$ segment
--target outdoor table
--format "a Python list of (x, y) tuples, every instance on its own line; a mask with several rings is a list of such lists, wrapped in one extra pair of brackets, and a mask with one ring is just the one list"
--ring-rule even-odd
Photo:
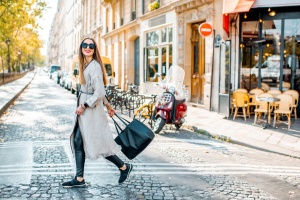
[(271, 97), (257, 97), (257, 100), (264, 102), (267, 102), (267, 122), (265, 126), (262, 127), (265, 129), (272, 126), (269, 124), (269, 119), (270, 121), (269, 116), (269, 111), (270, 113), (269, 106), (270, 108), (269, 104), (272, 103), (280, 101), (280, 99), (279, 98)]

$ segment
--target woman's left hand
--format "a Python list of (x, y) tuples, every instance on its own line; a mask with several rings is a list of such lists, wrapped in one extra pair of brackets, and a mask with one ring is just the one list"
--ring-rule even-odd
[(78, 115), (82, 115), (85, 109), (84, 110), (80, 104), (78, 107), (79, 108), (77, 108), (75, 113)]

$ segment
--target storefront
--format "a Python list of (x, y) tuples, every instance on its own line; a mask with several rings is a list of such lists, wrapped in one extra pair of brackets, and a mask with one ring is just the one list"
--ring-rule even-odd
[(300, 53), (300, 2), (298, 6), (296, 1), (286, 1), (284, 4), (278, 1), (272, 2), (272, 5), (267, 5), (267, 3), (260, 1), (256, 1), (249, 12), (240, 13), (240, 33), (239, 60), (240, 66), (238, 87), (245, 88), (248, 90), (258, 87), (259, 88), (275, 89), (283, 91), (290, 89), (294, 89), (300, 92), (300, 71), (299, 67)]
[(144, 27), (141, 31), (142, 37), (141, 36), (142, 43), (141, 52), (143, 52), (143, 57), (141, 66), (143, 67), (140, 73), (142, 82), (141, 88), (143, 93), (150, 94), (155, 93), (155, 83), (164, 78), (168, 72), (169, 67), (174, 63), (173, 57), (174, 53), (173, 51), (174, 47), (174, 32), (176, 16), (175, 11), (171, 11), (163, 14), (146, 20), (141, 23), (141, 27)]

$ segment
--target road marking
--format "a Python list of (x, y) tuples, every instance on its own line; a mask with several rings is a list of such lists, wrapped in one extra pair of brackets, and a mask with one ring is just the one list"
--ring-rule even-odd
[(194, 140), (192, 139), (158, 139), (160, 140), (156, 140), (150, 145), (153, 146), (157, 146), (161, 148), (167, 148), (186, 149), (206, 149), (213, 150), (241, 152), (254, 153), (254, 151), (240, 147), (236, 147), (230, 144), (226, 143), (222, 143), (215, 141)]
[[(216, 141), (210, 141), (191, 139), (184, 139), (160, 138), (157, 140), (153, 140), (155, 141), (149, 145), (155, 148), (156, 147), (164, 148), (185, 149), (192, 149), (190, 150), (199, 149), (206, 149), (220, 151), (224, 151), (245, 152), (249, 153), (252, 152), (248, 150), (240, 147), (238, 148), (228, 144), (224, 144)], [(17, 142), (12, 142), (0, 143), (0, 149), (3, 148), (3, 149), (12, 148), (18, 148), (29, 145), (36, 146), (50, 147), (63, 146), (67, 146), (71, 145), (69, 140), (59, 140), (57, 141), (39, 141)]]
[[(300, 167), (253, 165), (218, 163), (220, 164), (210, 164), (166, 163), (133, 163), (135, 167), (134, 168), (133, 174), (164, 174), (168, 175), (175, 174), (197, 175), (220, 174), (224, 175), (237, 174), (241, 175), (244, 174), (255, 174), (276, 175), (295, 176), (299, 176), (300, 172)], [(63, 174), (74, 174), (75, 163), (53, 163), (48, 164), (7, 165), (0, 166), (0, 176), (17, 175), (25, 174), (40, 175)], [(228, 150), (236, 150), (240, 151), (242, 150), (219, 142), (188, 139), (160, 139), (155, 141), (151, 144), (154, 148), (158, 147), (161, 148), (198, 149), (207, 148), (214, 149), (216, 148)], [(44, 147), (55, 146), (63, 146), (65, 147), (70, 145), (70, 140), (61, 140), (59, 141), (40, 141), (18, 142), (8, 142), (0, 144), (0, 148), (14, 148), (27, 146), (30, 144), (33, 146), (40, 146)], [(120, 172), (115, 167), (107, 162), (99, 161), (86, 161), (86, 174), (96, 174), (111, 173), (115, 174)]]
[[(295, 176), (299, 176), (300, 172), (300, 167), (276, 166), (259, 166), (253, 165), (231, 164), (185, 164), (163, 163), (134, 163), (134, 170), (133, 174), (193, 174), (197, 175), (214, 174), (221, 174), (225, 175), (236, 174), (254, 174), (277, 175)], [(46, 164), (24, 165), (23, 166), (13, 165), (0, 166), (0, 176), (12, 175), (29, 174), (41, 174), (45, 175), (58, 174), (74, 174), (75, 167), (74, 163), (63, 163), (61, 164)], [(85, 169), (87, 174), (119, 173), (119, 171), (113, 166), (105, 162), (94, 162), (90, 163), (86, 163)]]

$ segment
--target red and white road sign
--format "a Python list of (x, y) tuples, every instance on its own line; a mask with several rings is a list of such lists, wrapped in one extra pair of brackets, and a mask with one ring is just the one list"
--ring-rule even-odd
[(212, 26), (208, 23), (203, 23), (199, 26), (198, 30), (201, 36), (206, 37), (211, 35), (213, 31), (213, 30)]

